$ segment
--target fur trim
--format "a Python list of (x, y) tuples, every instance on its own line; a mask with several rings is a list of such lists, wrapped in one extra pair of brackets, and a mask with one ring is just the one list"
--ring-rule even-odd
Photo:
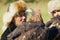
[(14, 14), (8, 12), (4, 14), (3, 19), (3, 23), (6, 24), (10, 23), (11, 22), (14, 15)]
[(1, 30), (2, 30), (2, 33), (4, 33), (4, 31), (8, 28), (6, 27), (8, 26), (4, 25)]

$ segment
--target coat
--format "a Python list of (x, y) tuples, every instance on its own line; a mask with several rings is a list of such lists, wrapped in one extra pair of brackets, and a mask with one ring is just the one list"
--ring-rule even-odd
[[(40, 35), (43, 32), (43, 28), (39, 26), (44, 26), (44, 24), (43, 23), (25, 23), (24, 25), (21, 25), (17, 27), (14, 31), (9, 34), (7, 37), (8, 38), (8, 40), (16, 39), (15, 40), (23, 40), (24, 39), (24, 40), (30, 40), (31, 39), (31, 40), (38, 40), (38, 39), (40, 40)], [(25, 36), (26, 38), (23, 38)], [(18, 36), (18, 37), (17, 36)], [(33, 37), (32, 36), (33, 36)], [(17, 38), (16, 37), (17, 37)]]
[(16, 27), (16, 26), (12, 21), (9, 26), (4, 32), (1, 37), (1, 40), (7, 40), (7, 35), (13, 31)]

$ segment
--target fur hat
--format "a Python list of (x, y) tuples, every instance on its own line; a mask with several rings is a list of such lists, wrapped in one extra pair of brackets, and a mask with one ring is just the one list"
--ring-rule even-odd
[(9, 9), (9, 11), (4, 14), (3, 17), (3, 21), (4, 27), (2, 27), (2, 29), (7, 28), (10, 23), (11, 22), (13, 18), (17, 13), (22, 11), (22, 12), (26, 10), (26, 5), (24, 1), (18, 1), (11, 3)]
[(55, 10), (60, 10), (60, 0), (51, 0), (50, 2), (49, 0), (48, 7), (48, 13), (50, 13)]

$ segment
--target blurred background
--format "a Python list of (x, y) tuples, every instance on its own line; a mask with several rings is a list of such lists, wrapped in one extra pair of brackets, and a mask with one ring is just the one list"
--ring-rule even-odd
[[(52, 15), (48, 14), (47, 3), (51, 0), (24, 0), (27, 4), (28, 8), (37, 7), (39, 8), (42, 15), (43, 19), (45, 23), (52, 17), (50, 16)], [(1, 29), (3, 25), (2, 19), (3, 15), (7, 10), (10, 3), (18, 0), (0, 0), (0, 37), (2, 34), (2, 30)]]

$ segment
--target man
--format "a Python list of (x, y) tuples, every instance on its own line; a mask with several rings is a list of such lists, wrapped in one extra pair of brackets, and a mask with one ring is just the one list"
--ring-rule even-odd
[(14, 30), (17, 26), (18, 25), (19, 25), (26, 21), (26, 17), (25, 13), (26, 9), (26, 3), (23, 1), (19, 1), (21, 0), (14, 2), (10, 4), (8, 12), (5, 13), (3, 17), (3, 21), (4, 25), (2, 29), (4, 33), (2, 34), (1, 39), (2, 40), (7, 40), (7, 35)]
[[(28, 22), (23, 22), (23, 24), (18, 26), (16, 29), (7, 36), (8, 40), (14, 39), (18, 34), (20, 36), (15, 40), (40, 40), (40, 34), (42, 33), (43, 29), (44, 25), (45, 26), (43, 22), (43, 20), (41, 14), (38, 9), (32, 8), (33, 9), (30, 9), (34, 11), (30, 14), (32, 15), (29, 20)], [(25, 39), (24, 37), (25, 35)], [(37, 10), (37, 11), (36, 12), (36, 10)], [(32, 17), (32, 18), (31, 19), (31, 17)], [(38, 32), (38, 33), (37, 34), (37, 32)], [(35, 33), (35, 34), (34, 35), (34, 33)], [(32, 36), (33, 36), (33, 37), (32, 38)], [(39, 38), (38, 39), (38, 37), (39, 37)]]
[[(53, 19), (54, 17), (60, 16), (60, 0), (51, 0), (51, 1), (49, 1), (49, 3), (48, 3), (48, 12), (49, 14), (52, 14), (53, 17)], [(53, 40), (59, 32), (59, 30), (53, 25), (53, 26), (51, 26), (52, 22), (50, 21), (46, 25), (49, 29), (46, 32), (45, 40)], [(56, 24), (55, 25), (56, 25)], [(60, 40), (60, 39), (59, 39)]]

